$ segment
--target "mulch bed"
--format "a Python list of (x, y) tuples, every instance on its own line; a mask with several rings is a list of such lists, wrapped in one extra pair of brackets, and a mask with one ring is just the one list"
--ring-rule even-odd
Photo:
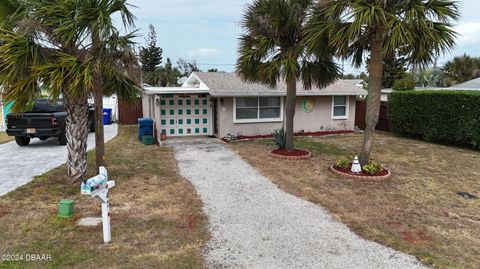
[(335, 174), (339, 175), (346, 178), (353, 179), (370, 180), (374, 181), (385, 180), (391, 177), (391, 173), (389, 170), (384, 168), (381, 172), (376, 175), (371, 175), (363, 171), (360, 173), (356, 174), (351, 172), (350, 168), (346, 169), (341, 168), (336, 166), (337, 165), (332, 165), (331, 167), (330, 165), (330, 170)]
[[(295, 137), (314, 137), (330, 135), (346, 134), (355, 133), (352, 131), (323, 131), (321, 132), (299, 132), (294, 134)], [(237, 136), (235, 140), (235, 141), (242, 140), (254, 140), (259, 139), (272, 138), (273, 137), (272, 133), (267, 135), (247, 136)], [(232, 142), (225, 138), (220, 139), (227, 143)]]
[(310, 152), (306, 150), (295, 149), (290, 151), (283, 149), (275, 149), (271, 151), (270, 150), (269, 155), (272, 157), (282, 159), (288, 159), (299, 160), (310, 159), (311, 157), (311, 152)]

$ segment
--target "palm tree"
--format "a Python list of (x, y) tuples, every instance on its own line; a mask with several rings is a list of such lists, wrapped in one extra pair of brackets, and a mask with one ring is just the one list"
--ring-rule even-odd
[(456, 85), (475, 78), (479, 76), (477, 74), (480, 69), (480, 58), (472, 57), (466, 54), (462, 56), (456, 57), (452, 60), (446, 63), (443, 69), (445, 73), (445, 78), (447, 86), (451, 86)]
[(243, 34), (240, 39), (239, 57), (236, 66), (237, 72), (242, 79), (248, 82), (259, 82), (275, 88), (279, 80), (287, 83), (287, 95), (285, 103), (285, 114), (286, 150), (294, 150), (294, 119), (297, 85), (297, 81), (301, 81), (306, 89), (310, 89), (314, 85), (321, 88), (335, 81), (340, 75), (339, 69), (333, 61), (331, 52), (325, 41), (308, 47), (304, 44), (304, 27), (312, 1), (308, 0), (255, 0), (247, 9), (242, 21)]
[(365, 54), (370, 53), (370, 61), (368, 68), (370, 76), (367, 101), (366, 126), (363, 145), (361, 151), (360, 161), (363, 166), (369, 162), (374, 132), (379, 116), (380, 100), (382, 84), (383, 62), (385, 58), (394, 55), (398, 48), (402, 48), (410, 65), (419, 66), (424, 66), (432, 62), (440, 54), (449, 50), (454, 44), (456, 33), (452, 28), (452, 22), (458, 19), (459, 15), (456, 1), (444, 0), (417, 0), (413, 1), (393, 0), (325, 0), (318, 3), (308, 24), (306, 32), (308, 44), (316, 44), (324, 41), (324, 34), (329, 37), (330, 45), (336, 48), (336, 55), (343, 59), (351, 59), (354, 66), (359, 67), (364, 63)]
[[(71, 183), (84, 179), (87, 166), (86, 157), (88, 97), (97, 92), (108, 94), (116, 93), (121, 97), (130, 98), (139, 93), (134, 81), (127, 74), (138, 65), (132, 46), (132, 34), (121, 36), (113, 26), (102, 28), (99, 34), (98, 44), (93, 44), (92, 32), (94, 21), (100, 24), (111, 19), (103, 17), (95, 17), (98, 13), (93, 14), (93, 9), (101, 7), (109, 11), (101, 15), (119, 13), (125, 17), (127, 22), (133, 17), (126, 7), (125, 1), (80, 0), (63, 0), (59, 1), (39, 0), (24, 0), (18, 3), (22, 8), (8, 18), (8, 25), (0, 26), (0, 40), (4, 41), (0, 48), (0, 83), (4, 88), (4, 98), (8, 101), (15, 101), (15, 106), (21, 107), (37, 97), (37, 92), (40, 82), (49, 92), (50, 98), (57, 99), (62, 96), (68, 113), (66, 131), (68, 155), (67, 166), (68, 176)], [(100, 1), (103, 5), (93, 5)], [(99, 76), (102, 83), (97, 82)], [(103, 141), (96, 146), (103, 145)]]

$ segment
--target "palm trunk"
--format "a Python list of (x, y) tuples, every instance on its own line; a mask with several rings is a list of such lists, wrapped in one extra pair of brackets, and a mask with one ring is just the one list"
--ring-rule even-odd
[(65, 95), (64, 102), (67, 112), (66, 131), (68, 158), (67, 163), (67, 174), (69, 183), (73, 183), (83, 181), (87, 171), (87, 147), (88, 129), (87, 125), (88, 119), (88, 101), (86, 96), (76, 99), (71, 99)]
[(101, 75), (95, 73), (94, 78), (94, 95), (95, 115), (96, 125), (95, 134), (96, 156), (96, 165), (97, 171), (100, 166), (105, 166), (105, 151), (104, 134), (103, 111), (103, 94), (101, 88), (102, 82)]
[(371, 45), (371, 54), (369, 68), (369, 73), (370, 77), (369, 81), (367, 102), (366, 115), (366, 126), (364, 134), (364, 140), (359, 158), (361, 166), (369, 164), (372, 145), (375, 129), (379, 119), (379, 113), (381, 102), (381, 94), (383, 70), (383, 32), (377, 29), (377, 32), (373, 35)]
[(92, 33), (92, 46), (95, 53), (97, 64), (95, 69), (93, 73), (94, 83), (94, 90), (93, 90), (95, 110), (96, 130), (95, 129), (96, 161), (96, 170), (97, 172), (100, 166), (105, 166), (105, 150), (104, 135), (103, 112), (103, 93), (102, 89), (103, 83), (102, 73), (100, 71), (101, 62), (98, 54), (100, 50), (100, 36), (98, 31), (94, 30)]
[(287, 81), (287, 94), (285, 104), (285, 128), (286, 140), (285, 147), (286, 145), (286, 150), (290, 151), (294, 149), (294, 118), (295, 114), (296, 96), (296, 78), (288, 78)]

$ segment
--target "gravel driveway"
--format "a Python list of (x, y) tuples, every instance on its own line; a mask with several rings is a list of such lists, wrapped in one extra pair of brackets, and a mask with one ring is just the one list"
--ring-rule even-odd
[(181, 175), (191, 181), (199, 194), (204, 204), (204, 210), (209, 218), (212, 237), (205, 249), (205, 259), (208, 268), (366, 268), (424, 268), (414, 257), (406, 255), (376, 243), (362, 239), (351, 231), (343, 224), (335, 220), (322, 208), (284, 192), (277, 187), (234, 153), (228, 147), (217, 140), (197, 139), (193, 140), (178, 140), (168, 143), (175, 148), (175, 154)]
[[(28, 147), (19, 147), (15, 142), (11, 142), (0, 145), (0, 196), (4, 195), (29, 182), (35, 177), (43, 174), (65, 163), (67, 158), (67, 147), (58, 145), (57, 138), (51, 138), (45, 141), (41, 141), (38, 139), (33, 139)], [(118, 127), (117, 125), (105, 125), (105, 142), (116, 136)], [(88, 150), (95, 148), (95, 142), (94, 133), (90, 133), (88, 139)]]

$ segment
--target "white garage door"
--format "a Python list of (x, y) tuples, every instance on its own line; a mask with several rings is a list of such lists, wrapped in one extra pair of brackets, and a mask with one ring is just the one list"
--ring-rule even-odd
[(163, 95), (160, 99), (161, 125), (161, 132), (169, 136), (188, 136), (213, 135), (212, 129), (211, 110), (211, 97), (208, 95)]

